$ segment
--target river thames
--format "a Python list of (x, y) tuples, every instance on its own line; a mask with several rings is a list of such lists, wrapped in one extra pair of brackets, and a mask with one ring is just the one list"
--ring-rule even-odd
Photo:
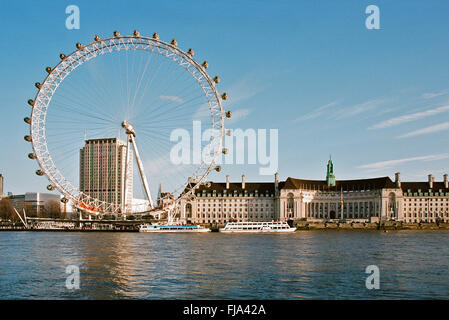
[[(218, 233), (196, 234), (86, 233), (39, 232), (0, 232), (0, 299), (449, 299), (449, 232), (431, 231), (391, 231), (387, 233), (375, 231), (309, 231), (290, 234), (222, 234)], [(365, 281), (369, 275), (364, 272), (367, 265), (377, 265), (380, 271), (380, 289), (367, 290)], [(68, 265), (80, 266), (80, 289), (67, 289), (65, 284), (67, 275), (65, 271)]]

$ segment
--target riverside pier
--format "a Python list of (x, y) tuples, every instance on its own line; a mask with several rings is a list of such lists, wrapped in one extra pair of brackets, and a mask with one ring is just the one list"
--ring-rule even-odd
[(138, 227), (140, 224), (154, 222), (151, 220), (95, 220), (61, 219), (39, 218), (27, 218), (26, 222), (10, 222), (4, 221), (0, 222), (0, 231), (47, 231), (80, 232), (138, 232)]
[[(167, 221), (155, 220), (87, 220), (36, 218), (28, 218), (25, 224), (21, 222), (0, 221), (0, 231), (31, 231), (72, 232), (138, 232), (140, 224), (155, 223), (163, 223)], [(373, 222), (351, 221), (307, 221), (290, 221), (289, 224), (296, 228), (296, 231), (364, 231), (372, 230), (373, 231), (428, 230), (426, 231), (434, 230), (449, 231), (449, 223), (441, 222), (430, 223), (426, 222), (412, 223), (408, 223), (401, 221), (380, 221)], [(203, 226), (210, 228), (212, 232), (217, 232), (226, 224), (204, 224)]]

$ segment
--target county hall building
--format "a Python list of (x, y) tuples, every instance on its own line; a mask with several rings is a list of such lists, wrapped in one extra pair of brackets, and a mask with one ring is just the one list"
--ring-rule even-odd
[(230, 221), (283, 221), (294, 220), (321, 221), (331, 220), (364, 221), (392, 220), (407, 222), (449, 222), (449, 195), (448, 174), (443, 175), (443, 181), (437, 182), (432, 175), (428, 175), (428, 181), (420, 182), (402, 182), (399, 173), (395, 173), (395, 182), (388, 177), (353, 180), (336, 180), (332, 160), (328, 160), (326, 180), (309, 180), (290, 178), (284, 181), (279, 181), (277, 172), (273, 182), (246, 182), (243, 174), (241, 182), (230, 182), (227, 175), (225, 183), (208, 182), (196, 188), (194, 196), (181, 199), (180, 221), (187, 223), (216, 223), (223, 224)]

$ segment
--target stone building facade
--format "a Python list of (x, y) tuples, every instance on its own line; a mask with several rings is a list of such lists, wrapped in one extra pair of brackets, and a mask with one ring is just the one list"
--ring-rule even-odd
[(225, 223), (231, 221), (265, 221), (278, 220), (282, 221), (295, 220), (322, 221), (330, 220), (363, 221), (391, 220), (409, 222), (426, 222), (449, 221), (449, 190), (447, 174), (443, 176), (443, 181), (435, 183), (433, 175), (428, 175), (428, 182), (401, 182), (399, 173), (395, 173), (395, 182), (388, 177), (353, 180), (336, 180), (333, 169), (333, 162), (329, 159), (326, 180), (309, 180), (289, 178), (285, 181), (279, 182), (277, 173), (273, 182), (258, 183), (246, 182), (244, 175), (241, 182), (229, 182), (228, 175), (226, 183), (209, 182), (198, 187), (195, 191), (195, 196), (181, 199), (180, 220), (186, 223)]
[(278, 219), (278, 209), (276, 200), (278, 197), (279, 183), (277, 181), (273, 182), (259, 183), (249, 183), (245, 181), (245, 177), (243, 174), (241, 182), (230, 182), (228, 175), (226, 183), (221, 183), (209, 182), (197, 188), (194, 197), (182, 199), (181, 203), (180, 218), (182, 222), (201, 223), (225, 223), (231, 221), (269, 221)]

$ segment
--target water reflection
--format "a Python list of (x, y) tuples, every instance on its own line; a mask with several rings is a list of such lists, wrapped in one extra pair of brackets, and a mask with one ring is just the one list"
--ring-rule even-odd
[[(449, 281), (445, 275), (449, 262), (448, 232), (362, 232), (318, 232), (287, 234), (155, 234), (123, 233), (58, 233), (0, 232), (0, 298), (6, 299), (25, 298), (63, 299), (67, 298), (86, 299), (266, 299), (369, 299), (434, 298), (447, 299), (449, 295)], [(81, 275), (81, 289), (76, 291), (65, 289), (65, 267), (71, 264), (80, 266)], [(381, 290), (367, 290), (365, 286), (365, 267), (372, 264), (377, 265), (381, 271)]]

